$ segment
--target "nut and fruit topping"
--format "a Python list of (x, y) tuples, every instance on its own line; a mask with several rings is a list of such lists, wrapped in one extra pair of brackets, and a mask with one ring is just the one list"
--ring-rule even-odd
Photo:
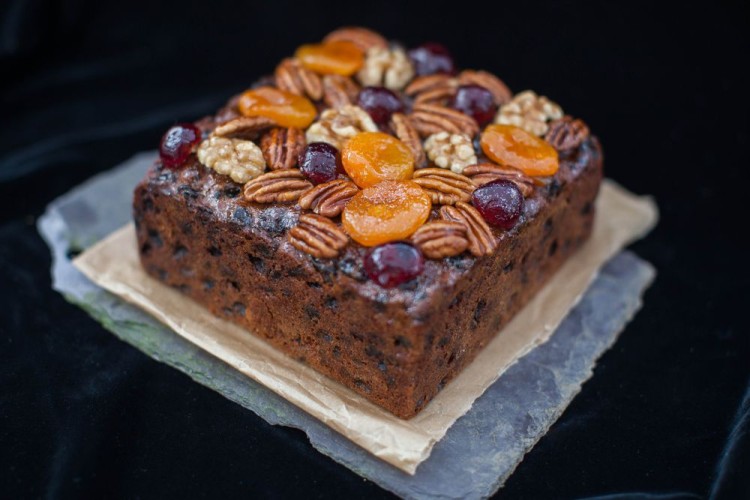
[(357, 74), (357, 78), (363, 85), (372, 86), (383, 86), (390, 89), (401, 89), (409, 83), (414, 75), (414, 70), (410, 61), (403, 49), (396, 47), (391, 49), (378, 47), (373, 47), (367, 51), (363, 66)]
[(510, 125), (493, 124), (486, 127), (481, 136), (480, 145), (485, 154), (492, 160), (497, 163), (517, 168), (527, 175), (532, 176), (550, 176), (555, 174), (559, 167), (558, 153), (552, 146), (543, 140), (520, 128)]
[(563, 114), (561, 107), (544, 96), (539, 96), (531, 90), (527, 90), (518, 94), (509, 102), (501, 106), (495, 118), (495, 123), (518, 126), (531, 133), (538, 136), (543, 136), (548, 130), (548, 121), (561, 118)]
[(245, 184), (244, 189), (244, 197), (248, 202), (265, 203), (288, 203), (296, 201), (305, 192), (312, 187), (312, 184), (304, 178), (301, 172), (297, 169), (287, 169), (268, 172)]
[(347, 41), (353, 43), (365, 51), (373, 47), (380, 47), (384, 48), (388, 46), (387, 40), (377, 33), (362, 27), (349, 26), (340, 28), (328, 34), (324, 39), (325, 43), (336, 41)]
[(392, 288), (412, 280), (421, 274), (424, 268), (424, 259), (418, 250), (410, 244), (402, 242), (395, 242), (386, 244), (372, 249), (364, 258), (364, 271), (370, 279), (384, 288)]
[(506, 180), (514, 182), (524, 196), (529, 197), (534, 191), (535, 184), (534, 180), (519, 170), (512, 167), (487, 162), (469, 166), (463, 170), (463, 174), (472, 180), (470, 181), (477, 187), (499, 180)]
[(266, 166), (261, 149), (255, 143), (246, 140), (212, 136), (201, 143), (196, 153), (199, 161), (206, 166), (221, 174), (230, 176), (235, 182), (243, 184), (260, 175), (264, 172)]
[(261, 87), (244, 92), (239, 98), (238, 107), (243, 116), (261, 116), (271, 119), (278, 125), (283, 127), (306, 128), (314, 119), (316, 115), (316, 108), (308, 99), (290, 92), (270, 87)]
[(473, 85), (463, 85), (458, 88), (451, 104), (452, 107), (475, 119), (480, 126), (483, 126), (491, 121), (497, 112), (497, 106), (492, 93), (484, 87)]
[(457, 81), (459, 85), (477, 85), (486, 89), (492, 93), (494, 100), (497, 105), (501, 105), (510, 101), (512, 97), (512, 93), (505, 83), (494, 75), (485, 71), (463, 70), (458, 76)]
[(342, 164), (347, 174), (358, 186), (365, 188), (387, 180), (397, 181), (411, 178), (414, 168), (414, 157), (406, 145), (394, 137), (380, 132), (364, 132), (356, 135), (347, 142), (341, 153)]
[(521, 192), (518, 188), (515, 183), (507, 180), (499, 180), (484, 185), (476, 189), (472, 196), (472, 203), (486, 221), (490, 224), (497, 227), (508, 230), (513, 229), (523, 210), (524, 198)]
[(342, 170), (340, 163), (339, 151), (334, 147), (329, 144), (322, 142), (316, 142), (308, 145), (299, 156), (299, 168), (303, 175), (314, 184), (320, 184), (334, 180)]
[(455, 74), (455, 67), (453, 59), (448, 49), (439, 43), (429, 42), (410, 50), (408, 54), (413, 64), (416, 75), (420, 76), (436, 74), (436, 73)]
[(306, 142), (303, 130), (292, 128), (273, 128), (262, 136), (260, 143), (261, 148), (268, 167), (272, 170), (287, 169), (294, 168), (297, 164), (299, 155), (304, 150)]
[(347, 140), (362, 132), (368, 131), (375, 132), (378, 128), (366, 111), (357, 106), (351, 105), (345, 105), (338, 108), (328, 109), (322, 112), (319, 120), (311, 125), (306, 132), (306, 139), (308, 143), (319, 142), (325, 142), (341, 150)]
[(411, 240), (421, 251), (425, 256), (431, 259), (440, 259), (458, 255), (467, 249), (469, 244), (466, 234), (466, 228), (462, 223), (444, 220), (437, 220), (428, 222), (421, 227), (412, 235)]
[(320, 74), (337, 74), (345, 76), (349, 76), (355, 73), (362, 67), (364, 60), (364, 54), (362, 49), (352, 42), (344, 40), (335, 40), (320, 44), (310, 44), (300, 46), (296, 51), (295, 56), (301, 63), (306, 68)]
[(358, 192), (347, 204), (342, 214), (343, 227), (352, 238), (363, 246), (375, 246), (383, 243), (405, 239), (415, 232), (429, 217), (432, 205), (428, 194), (418, 185), (411, 181), (385, 181)]
[(396, 93), (384, 87), (365, 87), (359, 93), (357, 100), (357, 105), (368, 113), (375, 123), (382, 127), (386, 125), (390, 119), (393, 113), (399, 113), (403, 111), (404, 105)]
[(289, 230), (288, 235), (289, 242), (297, 249), (318, 258), (335, 258), (348, 242), (348, 238), (338, 225), (329, 219), (320, 215), (312, 214), (302, 214), (299, 218), (298, 225)]
[(424, 144), (424, 147), (428, 157), (432, 160), (435, 165), (441, 168), (449, 169), (454, 172), (461, 173), (468, 166), (476, 163), (477, 159), (471, 139), (467, 135), (459, 134), (451, 134), (447, 132), (439, 132), (428, 137)]
[(159, 151), (160, 158), (164, 166), (172, 168), (182, 165), (193, 151), (194, 146), (201, 142), (201, 131), (194, 125), (190, 123), (181, 123), (173, 126), (165, 133), (161, 140)]

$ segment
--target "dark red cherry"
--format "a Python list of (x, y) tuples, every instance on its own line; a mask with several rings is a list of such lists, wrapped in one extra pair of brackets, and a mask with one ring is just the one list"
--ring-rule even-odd
[(430, 75), (438, 73), (451, 74), (455, 74), (455, 67), (453, 59), (449, 51), (443, 45), (433, 42), (428, 42), (410, 50), (408, 54), (413, 64), (417, 76)]
[(410, 244), (402, 242), (395, 242), (381, 245), (370, 250), (364, 258), (364, 270), (369, 278), (385, 288), (392, 288), (413, 279), (422, 273), (424, 266), (424, 260), (422, 254)]
[(314, 142), (307, 145), (300, 155), (299, 160), (299, 168), (303, 175), (314, 184), (319, 184), (333, 180), (337, 177), (338, 173), (342, 171), (339, 152), (335, 147), (327, 143), (321, 142)]
[(458, 88), (451, 104), (453, 108), (461, 112), (474, 118), (480, 126), (483, 126), (491, 121), (498, 110), (491, 92), (485, 88), (477, 85), (463, 85)]
[(365, 87), (360, 91), (357, 101), (357, 105), (365, 110), (377, 125), (382, 126), (387, 125), (393, 113), (404, 111), (404, 105), (396, 93), (384, 87)]
[(484, 185), (476, 189), (472, 196), (472, 203), (475, 207), (489, 224), (500, 228), (508, 230), (513, 228), (520, 216), (523, 208), (524, 200), (523, 196), (515, 183), (507, 180), (498, 180)]
[(187, 159), (191, 153), (194, 146), (200, 142), (202, 135), (200, 130), (194, 125), (190, 123), (179, 123), (169, 128), (162, 138), (160, 144), (159, 152), (162, 163), (166, 166), (172, 168), (182, 165)]

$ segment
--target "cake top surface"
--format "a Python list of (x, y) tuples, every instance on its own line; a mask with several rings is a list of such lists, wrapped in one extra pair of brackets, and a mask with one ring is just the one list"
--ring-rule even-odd
[(238, 224), (246, 231), (263, 231), (287, 251), (307, 254), (311, 265), (322, 271), (331, 266), (372, 289), (368, 294), (381, 295), (392, 289), (429, 292), (430, 288), (449, 285), (478, 259), (491, 256), (600, 150), (583, 121), (565, 115), (558, 104), (529, 90), (513, 94), (501, 79), (484, 70), (458, 70), (448, 50), (432, 42), (408, 50), (367, 29), (350, 27), (330, 32), (320, 43), (304, 45), (277, 66), (272, 77), (261, 79), (240, 95), (234, 97), (218, 113), (192, 124), (176, 124), (164, 135), (153, 180), (163, 190), (189, 198), (196, 207)]

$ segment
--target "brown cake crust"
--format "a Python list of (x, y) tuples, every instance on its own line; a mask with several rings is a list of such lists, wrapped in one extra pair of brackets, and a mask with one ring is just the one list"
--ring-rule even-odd
[(424, 272), (417, 278), (394, 289), (384, 289), (364, 277), (362, 262), (365, 248), (350, 243), (337, 259), (319, 260), (297, 250), (287, 241), (286, 232), (296, 224), (301, 210), (297, 205), (263, 206), (243, 201), (241, 186), (201, 165), (194, 157), (176, 171), (155, 164), (135, 190), (134, 215), (142, 264), (148, 273), (207, 307), (213, 313), (236, 323), (400, 417), (409, 419), (420, 411), (474, 357), (590, 235), (594, 214), (594, 202), (602, 177), (602, 156), (598, 141), (591, 136), (574, 150), (561, 156), (559, 172), (527, 198), (521, 218), (512, 231), (492, 230), (500, 245), (493, 254), (476, 258), (467, 253), (447, 259), (426, 261)]

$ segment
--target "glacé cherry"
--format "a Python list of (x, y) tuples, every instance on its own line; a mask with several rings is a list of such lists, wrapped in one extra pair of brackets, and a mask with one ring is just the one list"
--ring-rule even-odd
[(300, 170), (305, 177), (315, 185), (334, 180), (342, 170), (339, 152), (335, 147), (327, 143), (321, 142), (314, 142), (307, 145), (300, 155), (298, 161)]
[(385, 288), (392, 288), (416, 278), (422, 273), (424, 266), (424, 259), (420, 252), (410, 244), (402, 242), (393, 242), (376, 247), (367, 253), (364, 260), (364, 270), (369, 278)]
[(383, 87), (365, 87), (359, 93), (357, 101), (357, 105), (366, 111), (377, 125), (384, 126), (388, 123), (392, 114), (398, 112), (404, 111), (404, 105), (395, 92)]
[(159, 154), (163, 165), (170, 168), (174, 168), (183, 164), (192, 152), (193, 147), (201, 141), (202, 136), (201, 132), (196, 126), (191, 123), (178, 123), (170, 128), (163, 136), (160, 143)]
[(485, 88), (477, 85), (463, 85), (458, 88), (451, 104), (453, 108), (461, 112), (474, 118), (481, 127), (490, 122), (494, 117), (498, 109), (491, 92)]
[(427, 42), (415, 48), (411, 49), (408, 53), (414, 67), (417, 76), (431, 75), (439, 73), (448, 74), (455, 74), (455, 67), (453, 59), (448, 49), (439, 43), (431, 42)]
[(522, 213), (524, 199), (522, 194), (514, 182), (506, 180), (499, 180), (491, 182), (480, 187), (475, 190), (472, 196), (472, 203), (487, 222), (489, 224), (504, 229), (509, 230), (513, 228)]

